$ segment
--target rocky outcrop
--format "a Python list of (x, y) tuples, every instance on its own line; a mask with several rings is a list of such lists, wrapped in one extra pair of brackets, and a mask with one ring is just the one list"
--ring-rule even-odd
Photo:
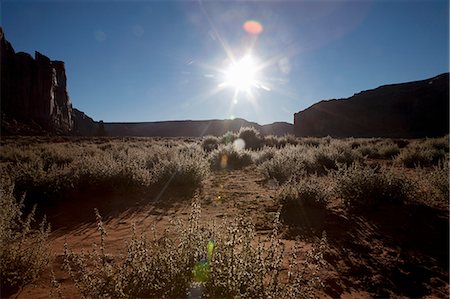
[(34, 59), (29, 54), (21, 52), (16, 53), (10, 43), (6, 40), (2, 29), (0, 27), (0, 40), (1, 94), (2, 132), (9, 132), (8, 128), (4, 128), (4, 119), (30, 126), (38, 125), (43, 130), (50, 133), (67, 134), (71, 132), (73, 128), (72, 111), (72, 105), (67, 92), (67, 83), (65, 71), (64, 62), (58, 61), (52, 61), (47, 57), (36, 51)]
[(75, 108), (72, 109), (72, 113), (73, 127), (72, 132), (74, 135), (83, 136), (96, 136), (99, 129), (98, 123), (88, 116), (83, 112)]
[(429, 79), (420, 81), (382, 86), (372, 90), (364, 91), (346, 99), (322, 101), (294, 115), (294, 132), (296, 136), (313, 136), (320, 137), (324, 136), (341, 137), (393, 137), (416, 138), (442, 136), (449, 133), (449, 74), (446, 73)]

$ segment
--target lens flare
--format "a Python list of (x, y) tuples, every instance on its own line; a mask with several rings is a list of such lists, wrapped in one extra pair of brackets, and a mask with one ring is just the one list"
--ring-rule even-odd
[(207, 281), (209, 277), (210, 271), (210, 266), (208, 262), (209, 261), (203, 260), (201, 261), (200, 261), (195, 264), (192, 272), (194, 281), (203, 283)]
[(241, 151), (245, 149), (245, 141), (243, 139), (239, 138), (237, 139), (233, 142), (233, 146), (234, 150), (239, 151)]
[(263, 28), (262, 24), (257, 21), (253, 20), (247, 20), (243, 25), (243, 29), (248, 33), (252, 35), (258, 35), (262, 33), (263, 29)]

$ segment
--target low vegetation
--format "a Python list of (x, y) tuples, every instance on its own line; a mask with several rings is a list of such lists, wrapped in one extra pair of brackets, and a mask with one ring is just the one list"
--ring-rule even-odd
[(0, 207), (1, 211), (0, 216), (0, 288), (3, 298), (20, 291), (25, 287), (33, 283), (45, 269), (50, 259), (48, 236), (50, 229), (45, 219), (35, 228), (35, 208), (27, 215), (24, 214), (24, 208), (23, 201), (17, 201), (13, 196), (11, 183), (3, 179), (0, 188)]
[(333, 174), (336, 184), (335, 191), (342, 199), (345, 205), (350, 209), (358, 210), (365, 209), (370, 209), (374, 207), (389, 204), (401, 204), (407, 201), (413, 197), (413, 183), (402, 174), (394, 172), (394, 169), (376, 168), (361, 165), (356, 163), (347, 167), (342, 167)]
[(201, 290), (201, 297), (224, 298), (234, 297), (259, 298), (312, 298), (320, 287), (320, 278), (307, 276), (312, 267), (318, 268), (324, 264), (323, 253), (326, 246), (326, 236), (316, 243), (305, 261), (301, 263), (295, 260), (295, 255), (290, 258), (288, 275), (283, 281), (281, 274), (286, 258), (284, 254), (284, 245), (279, 236), (279, 223), (276, 218), (270, 238), (254, 243), (255, 231), (252, 224), (240, 218), (216, 227), (201, 225), (199, 221), (200, 209), (198, 203), (194, 200), (188, 222), (177, 221), (173, 228), (177, 233), (175, 240), (164, 235), (156, 239), (149, 239), (144, 235), (138, 235), (135, 227), (124, 258), (117, 260), (110, 257), (105, 246), (105, 239), (107, 235), (100, 216), (97, 211), (98, 229), (100, 233), (100, 245), (94, 247), (91, 253), (87, 255), (73, 253), (67, 244), (64, 255), (65, 265), (83, 296), (98, 298), (108, 297), (119, 298), (180, 298), (197, 288)]
[(66, 198), (71, 199), (81, 191), (86, 193), (111, 191), (127, 193), (146, 192), (156, 187), (165, 186), (185, 192), (191, 192), (199, 187), (208, 174), (209, 168), (207, 157), (199, 145), (179, 143), (175, 145), (144, 143), (107, 142), (99, 144), (87, 143), (37, 144), (24, 149), (7, 146), (3, 147), (0, 156), (2, 171), (10, 176), (15, 185), (15, 195), (26, 193), (27, 201), (37, 202), (45, 204)]
[[(90, 252), (78, 252), (66, 243), (64, 255), (64, 266), (80, 294), (86, 297), (128, 298), (133, 297), (159, 298), (184, 297), (189, 293), (200, 292), (205, 297), (309, 298), (319, 296), (326, 283), (318, 273), (326, 265), (324, 254), (329, 256), (343, 250), (339, 238), (351, 238), (345, 231), (334, 238), (334, 247), (330, 250), (326, 232), (318, 241), (324, 227), (336, 231), (335, 226), (347, 221), (348, 229), (359, 224), (360, 215), (367, 221), (376, 220), (366, 216), (381, 209), (405, 210), (400, 220), (411, 226), (408, 213), (418, 213), (422, 206), (411, 208), (409, 203), (434, 204), (442, 209), (448, 208), (449, 188), (449, 156), (448, 137), (420, 140), (307, 138), (263, 136), (253, 128), (243, 128), (237, 133), (229, 132), (220, 137), (208, 136), (201, 139), (114, 138), (76, 139), (55, 138), (51, 140), (34, 137), (2, 140), (0, 154), (1, 193), (0, 200), (0, 269), (2, 294), (14, 294), (36, 281), (51, 261), (48, 238), (49, 227), (45, 220), (35, 224), (33, 204), (38, 202), (38, 208), (62, 201), (80, 201), (94, 194), (103, 193), (116, 195), (125, 202), (134, 195), (153, 195), (165, 190), (177, 192), (184, 201), (176, 202), (185, 205), (194, 198), (188, 220), (172, 219), (173, 226), (150, 237), (148, 231), (139, 232), (135, 226), (130, 227), (132, 237), (122, 254), (111, 254), (105, 244), (108, 236), (100, 214), (96, 212), (100, 239)], [(256, 204), (266, 196), (274, 206), (266, 205), (260, 211), (271, 211), (277, 214), (271, 233), (261, 233), (250, 220), (241, 215), (228, 218), (220, 215), (220, 223), (201, 223), (199, 203), (204, 187), (216, 184), (215, 178), (221, 178), (217, 185), (226, 190), (225, 176), (234, 170), (240, 170), (232, 174), (259, 175), (255, 189), (261, 188), (262, 194), (247, 200), (242, 205)], [(303, 236), (298, 230), (306, 231), (306, 226), (312, 226), (313, 239), (295, 240)], [(424, 215), (439, 224), (439, 217), (433, 218), (435, 212), (429, 204)], [(307, 254), (300, 257), (300, 247), (309, 248)], [(231, 200), (218, 192), (219, 201)], [(205, 196), (205, 204), (216, 204)], [(233, 182), (237, 188), (242, 188), (241, 182)], [(383, 219), (376, 219), (379, 226), (383, 224)], [(246, 194), (235, 189), (233, 194)], [(328, 296), (337, 295), (328, 289)], [(53, 277), (53, 287), (59, 284)]]
[(411, 143), (405, 148), (404, 148), (396, 158), (396, 161), (401, 164), (408, 168), (421, 167), (427, 167), (437, 165), (447, 158), (448, 160), (449, 146), (449, 141), (448, 136), (437, 139), (417, 140), (415, 142)]
[(212, 152), (210, 156), (210, 165), (212, 169), (217, 170), (221, 170), (230, 169), (228, 170), (236, 169), (240, 169), (247, 166), (251, 165), (253, 162), (251, 154), (248, 150), (238, 149), (230, 145), (227, 146), (222, 146), (218, 149)]
[(304, 177), (294, 182), (289, 182), (281, 187), (279, 193), (278, 198), (283, 209), (289, 210), (294, 209), (309, 209), (307, 208), (325, 209), (329, 199), (329, 194), (326, 185), (316, 176), (311, 176), (309, 177)]

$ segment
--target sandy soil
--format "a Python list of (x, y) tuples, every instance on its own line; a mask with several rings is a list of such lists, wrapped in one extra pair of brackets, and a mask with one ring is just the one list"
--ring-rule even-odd
[[(286, 211), (282, 213), (284, 243), (299, 238), (304, 242), (306, 250), (310, 241), (326, 231), (329, 244), (325, 257), (327, 264), (320, 274), (326, 288), (321, 293), (323, 297), (342, 298), (399, 297), (433, 297), (448, 298), (448, 209), (431, 207), (419, 204), (412, 204), (399, 207), (389, 207), (356, 216), (347, 213), (336, 200), (325, 213), (317, 211)], [(66, 202), (45, 211), (53, 228), (50, 238), (52, 252), (54, 256), (51, 266), (65, 296), (71, 298), (80, 297), (67, 272), (61, 270), (63, 247), (66, 241), (75, 252), (91, 249), (92, 243), (100, 240), (95, 221), (94, 207), (98, 208), (104, 220), (108, 234), (106, 245), (109, 253), (120, 254), (131, 236), (131, 224), (135, 223), (138, 231), (149, 231), (153, 228), (160, 233), (169, 225), (170, 218), (188, 218), (191, 198), (183, 198), (178, 194), (167, 192), (160, 194), (155, 191), (152, 195), (131, 197), (109, 194), (102, 194), (86, 199), (80, 192), (79, 199)], [(271, 230), (274, 217), (279, 208), (275, 200), (276, 184), (266, 182), (253, 166), (242, 170), (218, 172), (212, 174), (200, 192), (202, 210), (201, 221), (209, 223), (242, 214), (252, 219), (259, 235), (267, 235)], [(51, 276), (48, 270), (33, 287), (27, 287), (18, 298), (48, 298)]]

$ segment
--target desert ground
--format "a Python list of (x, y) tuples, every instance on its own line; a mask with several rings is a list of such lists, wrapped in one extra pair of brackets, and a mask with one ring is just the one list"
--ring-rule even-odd
[[(226, 297), (255, 298), (367, 298), (380, 297), (449, 298), (449, 192), (448, 188), (449, 144), (448, 137), (424, 139), (394, 139), (372, 138), (362, 139), (306, 138), (263, 136), (253, 129), (246, 128), (220, 137), (188, 138), (140, 138), (10, 137), (1, 139), (0, 158), (2, 186), (1, 243), (2, 297), (35, 298), (66, 297), (222, 298)], [(50, 228), (40, 222), (45, 217)], [(28, 217), (36, 203), (35, 213)]]

